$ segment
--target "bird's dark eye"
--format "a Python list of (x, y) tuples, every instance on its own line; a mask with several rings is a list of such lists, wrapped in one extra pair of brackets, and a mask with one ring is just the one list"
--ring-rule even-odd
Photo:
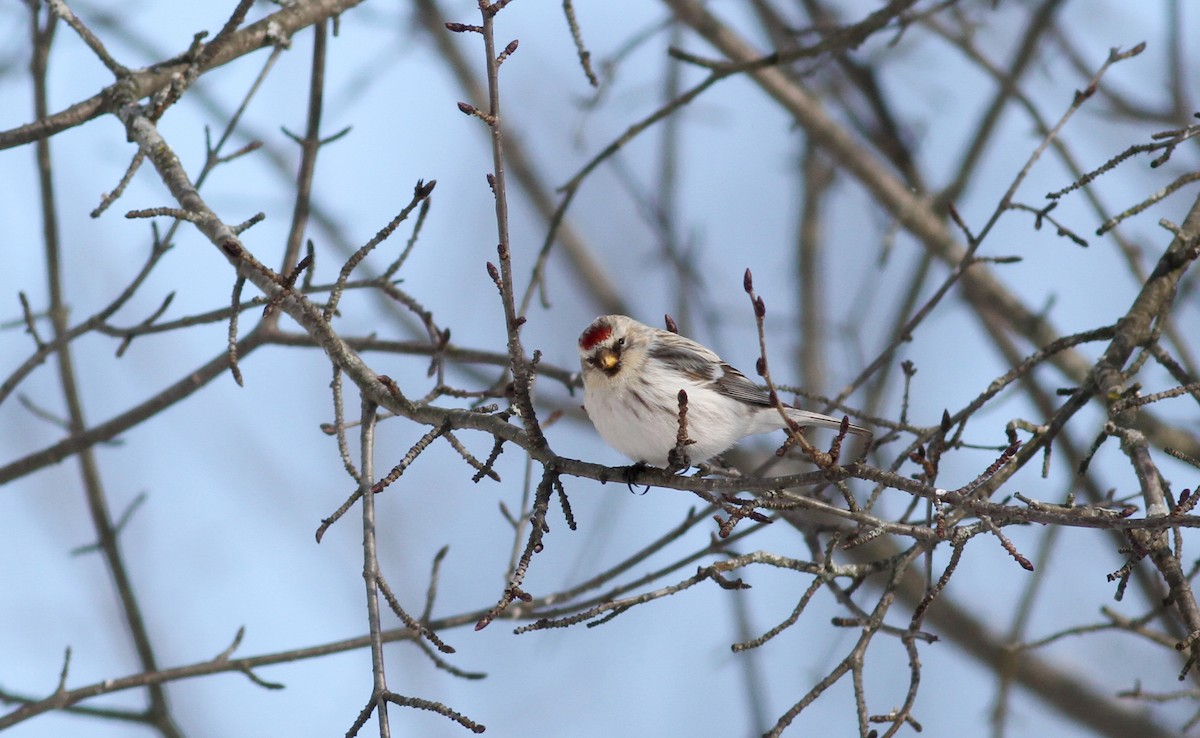
[(623, 348), (627, 340), (623, 337), (617, 340), (616, 344), (617, 348)]

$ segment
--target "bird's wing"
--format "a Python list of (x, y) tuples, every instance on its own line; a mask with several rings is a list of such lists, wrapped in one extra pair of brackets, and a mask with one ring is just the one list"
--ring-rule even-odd
[(707, 384), (715, 382), (720, 378), (721, 359), (714, 352), (700, 344), (684, 337), (662, 331), (656, 342), (651, 347), (648, 353), (651, 358), (660, 360), (674, 368), (698, 384)]
[(716, 379), (714, 383), (718, 391), (735, 399), (755, 405), (764, 406), (771, 406), (769, 392), (751, 381), (737, 369), (727, 364), (721, 363), (722, 375)]
[(722, 361), (718, 355), (706, 347), (690, 339), (674, 334), (663, 335), (650, 351), (650, 356), (670, 364), (696, 383), (710, 388), (729, 397), (757, 406), (771, 406), (769, 393), (751, 381), (737, 369)]

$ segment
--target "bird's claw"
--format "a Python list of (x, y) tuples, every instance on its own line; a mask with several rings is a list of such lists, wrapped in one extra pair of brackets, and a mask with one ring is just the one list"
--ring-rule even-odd
[(675, 474), (685, 471), (691, 467), (690, 458), (682, 446), (676, 446), (669, 451), (667, 457), (668, 465), (666, 469), (670, 473)]
[[(623, 468), (623, 476), (631, 493), (636, 493), (634, 488), (637, 476), (643, 471), (649, 468), (647, 463), (643, 461), (638, 461), (633, 464)], [(640, 494), (645, 494), (650, 489), (650, 485), (647, 484)]]

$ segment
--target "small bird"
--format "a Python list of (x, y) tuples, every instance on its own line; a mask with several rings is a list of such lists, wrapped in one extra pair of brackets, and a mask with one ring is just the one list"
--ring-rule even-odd
[[(686, 429), (691, 444), (684, 449), (691, 463), (700, 463), (726, 450), (743, 437), (782, 429), (787, 425), (771, 402), (768, 391), (757, 385), (707, 347), (675, 333), (650, 327), (624, 315), (600, 316), (582, 332), (578, 344), (581, 357), (585, 410), (602, 438), (613, 448), (637, 462), (664, 468), (671, 467), (679, 429), (679, 390), (687, 392)], [(840, 428), (840, 419), (784, 405), (788, 415), (796, 424)], [(871, 436), (869, 429), (851, 424), (847, 430), (857, 435)]]

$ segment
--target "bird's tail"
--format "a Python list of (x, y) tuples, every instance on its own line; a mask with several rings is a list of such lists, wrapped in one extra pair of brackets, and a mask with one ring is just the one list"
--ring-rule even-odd
[[(787, 410), (789, 417), (801, 426), (816, 426), (840, 429), (842, 420), (818, 413), (790, 407)], [(848, 424), (848, 433), (868, 437), (873, 436), (872, 431), (864, 427), (853, 424)]]

